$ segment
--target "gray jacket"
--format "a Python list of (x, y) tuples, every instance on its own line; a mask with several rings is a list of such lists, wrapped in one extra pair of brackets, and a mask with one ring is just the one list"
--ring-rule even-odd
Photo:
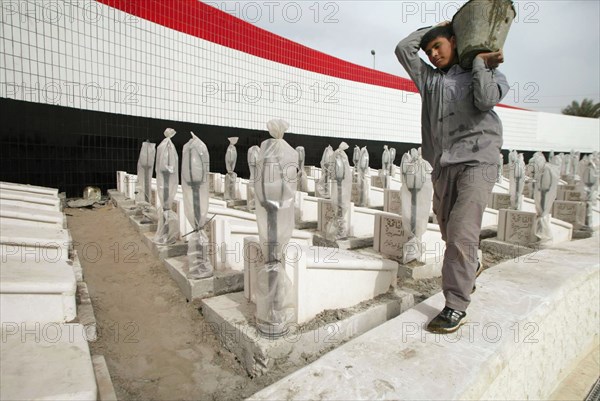
[(504, 75), (497, 70), (489, 70), (481, 58), (475, 58), (472, 70), (464, 70), (457, 64), (451, 67), (446, 73), (429, 65), (419, 57), (419, 43), (429, 29), (421, 29), (411, 34), (398, 44), (395, 52), (398, 59), (417, 86), (422, 98), (422, 155), (435, 169), (454, 164), (463, 163), (475, 165), (482, 163), (497, 164), (502, 142), (502, 124), (500, 118), (492, 109), (508, 92), (509, 86)]

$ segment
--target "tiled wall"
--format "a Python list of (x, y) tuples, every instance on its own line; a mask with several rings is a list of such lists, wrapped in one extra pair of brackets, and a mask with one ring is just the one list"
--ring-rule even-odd
[[(372, 161), (377, 164), (382, 143), (400, 146), (420, 142), (420, 99), (409, 80), (355, 65), (315, 51), (269, 33), (195, 0), (88, 0), (66, 1), (2, 0), (0, 95), (4, 109), (11, 111), (11, 128), (0, 127), (2, 145), (20, 152), (2, 151), (12, 157), (14, 169), (0, 173), (2, 179), (17, 178), (42, 185), (51, 181), (40, 178), (52, 176), (54, 167), (62, 167), (63, 183), (55, 186), (77, 188), (84, 183), (110, 187), (110, 172), (120, 168), (134, 169), (140, 142), (147, 138), (159, 143), (165, 127), (177, 125), (193, 127), (224, 136), (202, 140), (213, 144), (211, 160), (222, 160), (227, 143), (226, 136), (247, 136), (265, 129), (266, 120), (282, 117), (291, 123), (290, 130), (307, 149), (309, 160), (318, 159), (328, 141), (335, 147), (342, 137), (351, 144), (372, 143)], [(566, 139), (564, 133), (573, 125), (567, 117), (546, 125), (544, 114), (497, 107), (505, 127), (505, 147), (526, 150), (571, 149), (590, 150), (589, 132), (598, 128), (584, 123)]]

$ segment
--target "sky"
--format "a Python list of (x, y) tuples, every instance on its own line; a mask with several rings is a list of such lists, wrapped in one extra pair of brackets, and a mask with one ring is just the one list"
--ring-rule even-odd
[[(506, 76), (512, 88), (502, 103), (537, 111), (558, 113), (574, 100), (580, 101), (586, 97), (600, 102), (600, 0), (522, 0), (514, 2), (517, 16), (512, 25), (504, 46), (505, 63), (499, 68)], [(394, 55), (394, 49), (399, 41), (416, 29), (450, 19), (464, 1), (377, 1), (317, 1), (313, 0), (287, 1), (268, 0), (262, 1), (205, 1), (209, 4), (266, 30), (314, 49), (353, 63), (403, 77), (409, 77)]]

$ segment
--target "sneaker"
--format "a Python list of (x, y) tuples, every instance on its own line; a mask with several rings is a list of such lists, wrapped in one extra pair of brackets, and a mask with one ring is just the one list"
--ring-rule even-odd
[(427, 327), (427, 330), (434, 333), (451, 333), (456, 331), (460, 326), (466, 322), (466, 312), (455, 310), (446, 306), (435, 318), (430, 321)]
[[(482, 273), (483, 269), (482, 263), (478, 262), (478, 266), (476, 270), (476, 278)], [(471, 294), (475, 292), (476, 290), (476, 286), (474, 283), (473, 287), (472, 292)]]

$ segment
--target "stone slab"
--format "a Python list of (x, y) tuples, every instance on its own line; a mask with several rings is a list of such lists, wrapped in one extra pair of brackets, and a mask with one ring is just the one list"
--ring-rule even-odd
[(334, 248), (349, 250), (365, 248), (373, 246), (373, 237), (349, 237), (345, 239), (335, 240), (337, 241), (331, 241), (322, 236), (316, 233), (313, 237), (313, 245), (321, 247)]
[(303, 229), (316, 230), (318, 225), (318, 221), (296, 221), (295, 224), (295, 228), (298, 229)]
[(158, 245), (153, 242), (153, 239), (155, 235), (155, 232), (146, 232), (141, 234), (142, 241), (151, 251), (156, 258), (163, 260), (167, 258), (185, 255), (187, 254), (187, 243), (182, 241), (177, 241), (171, 245)]
[(129, 221), (134, 228), (140, 233), (149, 232), (156, 232), (158, 224), (148, 219), (147, 217), (143, 216), (133, 215), (129, 215)]
[(0, 371), (0, 400), (55, 400), (94, 401), (97, 397), (97, 385), (88, 344), (85, 338), (83, 325), (78, 324), (52, 324), (38, 326), (2, 325), (2, 345), (0, 349), (0, 357), (2, 364)]
[(496, 238), (489, 238), (480, 241), (480, 250), (505, 258), (517, 259), (522, 256), (535, 253), (539, 250), (539, 245), (532, 245), (526, 246), (518, 244), (509, 243), (499, 240)]
[(227, 207), (233, 208), (235, 207), (244, 206), (248, 203), (247, 202), (246, 200), (236, 199), (234, 200), (226, 200)]
[(426, 263), (414, 262), (407, 264), (399, 263), (398, 277), (405, 279), (412, 279), (416, 280), (433, 278), (437, 277), (441, 277), (442, 267), (443, 261), (440, 257), (440, 261)]
[(100, 401), (117, 401), (117, 397), (114, 388), (104, 356), (100, 355), (92, 355), (92, 361), (95, 374), (98, 391), (98, 395), (97, 399)]
[(483, 272), (478, 281), (478, 289), (468, 310), (467, 323), (456, 333), (445, 335), (428, 333), (423, 327), (444, 307), (444, 298), (441, 292), (397, 317), (340, 346), (309, 365), (251, 396), (248, 400), (307, 400), (311, 399), (344, 400), (375, 399), (382, 400), (547, 399), (561, 379), (568, 373), (567, 367), (589, 349), (591, 343), (597, 342), (600, 323), (598, 311), (600, 274), (599, 249), (597, 238), (561, 244), (554, 248), (540, 251), (538, 264), (522, 260), (505, 262)]
[(337, 317), (332, 321), (319, 324), (317, 319), (302, 325), (290, 325), (288, 333), (280, 338), (274, 339), (262, 337), (254, 326), (254, 305), (246, 300), (242, 292), (213, 297), (202, 301), (202, 312), (211, 329), (226, 349), (234, 353), (249, 375), (253, 377), (265, 374), (275, 366), (284, 364), (301, 365), (308, 359), (314, 359), (327, 350), (362, 334), (407, 310), (414, 305), (413, 294), (397, 290), (369, 302), (360, 307), (344, 309), (337, 314), (333, 311), (325, 311)]
[(171, 258), (165, 259), (164, 263), (171, 276), (178, 285), (185, 298), (189, 301), (235, 292), (243, 290), (244, 281), (243, 272), (231, 270), (216, 270), (212, 277), (201, 279), (187, 279), (188, 266), (187, 255)]
[(0, 271), (0, 320), (3, 324), (7, 322), (52, 322), (61, 323), (73, 320), (76, 315), (76, 280), (72, 267), (64, 262), (50, 263), (45, 261), (33, 262), (23, 262), (20, 257), (3, 255), (2, 269)]

